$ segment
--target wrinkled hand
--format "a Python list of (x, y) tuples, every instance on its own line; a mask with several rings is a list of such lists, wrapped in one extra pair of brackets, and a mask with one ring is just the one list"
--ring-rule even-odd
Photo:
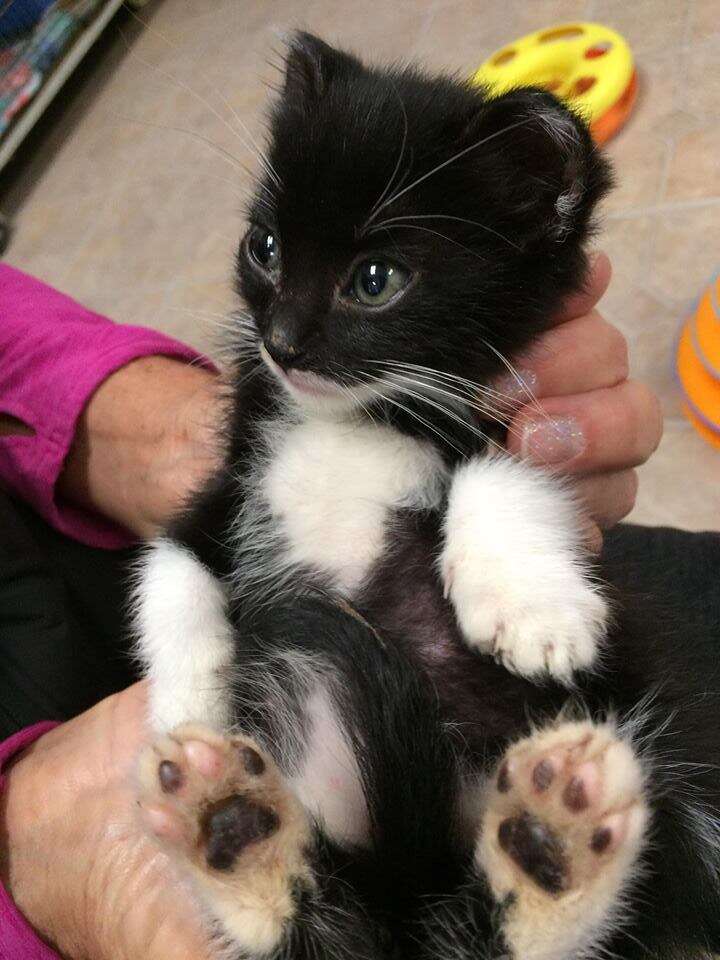
[[(590, 278), (584, 292), (569, 299), (552, 327), (525, 356), (514, 358), (515, 367), (541, 403), (525, 403), (517, 410), (508, 432), (508, 448), (513, 452), (575, 478), (592, 526), (587, 535), (593, 549), (600, 550), (603, 530), (621, 520), (634, 506), (637, 489), (637, 476), (634, 468), (645, 462), (658, 445), (662, 434), (662, 415), (658, 399), (647, 386), (629, 379), (627, 344), (619, 330), (604, 320), (595, 307), (610, 282), (611, 266), (605, 254), (598, 254), (592, 262)], [(518, 393), (510, 379), (504, 385)]]
[(212, 955), (201, 928), (198, 910), (186, 888), (174, 877), (172, 865), (144, 830), (137, 812), (133, 772), (138, 752), (144, 742), (145, 687), (139, 683), (43, 736), (24, 752), (9, 769), (8, 784), (0, 800), (0, 874), (16, 903), (43, 939), (71, 960), (207, 960)]
[(109, 376), (96, 390), (79, 419), (75, 437), (57, 486), (59, 496), (109, 518), (145, 539), (157, 534), (181, 505), (190, 492), (200, 487), (221, 460), (217, 429), (224, 413), (219, 377), (204, 368), (162, 356), (148, 356), (135, 359)]

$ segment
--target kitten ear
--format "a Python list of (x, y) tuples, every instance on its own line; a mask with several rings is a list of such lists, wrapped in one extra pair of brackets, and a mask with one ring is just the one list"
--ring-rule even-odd
[(581, 118), (548, 92), (534, 88), (520, 88), (488, 101), (465, 130), (463, 139), (469, 142), (477, 141), (485, 169), (498, 171), (493, 181), (510, 216), (521, 219), (532, 236), (544, 236), (561, 242), (573, 234), (583, 240), (588, 231), (592, 213), (598, 201), (612, 185), (611, 166), (598, 150)]
[(320, 99), (327, 91), (334, 78), (349, 71), (360, 72), (363, 68), (359, 61), (350, 55), (334, 48), (313, 34), (298, 30), (289, 39), (286, 60), (286, 68), (284, 92), (288, 99), (298, 101), (311, 101)]

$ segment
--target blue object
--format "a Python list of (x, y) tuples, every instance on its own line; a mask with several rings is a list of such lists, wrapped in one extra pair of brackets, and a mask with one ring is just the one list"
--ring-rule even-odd
[(24, 34), (32, 30), (42, 17), (48, 8), (52, 6), (55, 0), (10, 0), (9, 4), (0, 2), (0, 47), (8, 46)]

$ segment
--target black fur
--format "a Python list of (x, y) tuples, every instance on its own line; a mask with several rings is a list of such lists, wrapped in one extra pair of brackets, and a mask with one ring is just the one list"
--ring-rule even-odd
[[(610, 185), (609, 169), (583, 125), (548, 93), (524, 88), (493, 100), (465, 83), (408, 69), (376, 70), (301, 33), (291, 43), (285, 89), (271, 117), (270, 172), (250, 212), (251, 228), (238, 253), (238, 285), (251, 311), (259, 340), (276, 345), (288, 367), (319, 373), (349, 386), (369, 382), (387, 360), (430, 366), (483, 384), (504, 370), (501, 355), (512, 355), (544, 330), (566, 296), (582, 284), (587, 266), (582, 246), (590, 234), (595, 204)], [(300, 570), (291, 590), (268, 598), (257, 584), (246, 584), (234, 603), (238, 672), (233, 684), (238, 724), (278, 754), (303, 751), (302, 686), (285, 665), (284, 653), (305, 654), (323, 669), (357, 755), (371, 816), (371, 844), (367, 851), (344, 851), (319, 834), (314, 854), (319, 890), (298, 892), (299, 912), (294, 931), (278, 949), (277, 958), (407, 957), (428, 960), (475, 960), (508, 952), (502, 938), (503, 910), (471, 868), (472, 839), (464, 830), (458, 800), (460, 775), (488, 770), (511, 740), (566, 706), (568, 691), (554, 684), (532, 684), (464, 648), (435, 570), (442, 520), (438, 513), (406, 510), (395, 516), (393, 546), (354, 602), (362, 621), (335, 602), (315, 576)], [(652, 710), (641, 731), (659, 752), (653, 770), (655, 830), (648, 875), (633, 922), (610, 946), (622, 958), (720, 948), (720, 859), (712, 872), (686, 818), (686, 799), (711, 816), (720, 817), (720, 751), (714, 699), (720, 691), (716, 638), (653, 623), (644, 597), (636, 616), (630, 599), (623, 600), (602, 674), (578, 679), (578, 698), (595, 717), (614, 709), (629, 715), (651, 695)], [(239, 506), (237, 478), (248, 475), (258, 451), (257, 424), (278, 414), (280, 388), (253, 351), (242, 350), (236, 366), (226, 465), (168, 532), (222, 577), (235, 575), (230, 531)], [(401, 409), (380, 397), (369, 404), (368, 415), (435, 443), (450, 464), (484, 447), (477, 428), (491, 429), (460, 403), (455, 420), (409, 396)], [(342, 296), (354, 265), (371, 255), (401, 263), (413, 277), (403, 297), (372, 312)], [(276, 287), (248, 254), (250, 239), (259, 227), (280, 237), (283, 283)], [(296, 728), (257, 699), (258, 677), (274, 679)], [(618, 560), (600, 572), (626, 598), (628, 570)], [(663, 744), (672, 743), (670, 764), (653, 738), (654, 724), (663, 724)]]
[[(591, 232), (593, 207), (610, 185), (609, 165), (593, 147), (587, 129), (551, 95), (537, 89), (522, 89), (490, 101), (471, 84), (426, 75), (415, 69), (373, 70), (301, 33), (290, 48), (286, 88), (272, 115), (269, 160), (282, 185), (267, 177), (250, 212), (250, 223), (272, 229), (281, 239), (283, 286), (276, 292), (247, 255), (247, 236), (238, 255), (239, 286), (266, 343), (277, 336), (300, 354), (292, 365), (352, 384), (377, 376), (384, 360), (408, 361), (433, 368), (442, 356), (442, 370), (484, 383), (504, 368), (496, 350), (508, 357), (547, 327), (563, 297), (583, 284), (586, 265), (582, 244)], [(410, 288), (396, 303), (372, 312), (336, 295), (347, 283), (352, 267), (370, 255), (400, 262), (414, 275)], [(383, 403), (374, 413), (415, 434), (446, 435), (445, 453), (456, 457), (475, 448), (474, 433), (409, 397), (409, 413)], [(558, 212), (558, 198), (567, 197), (568, 215)]]

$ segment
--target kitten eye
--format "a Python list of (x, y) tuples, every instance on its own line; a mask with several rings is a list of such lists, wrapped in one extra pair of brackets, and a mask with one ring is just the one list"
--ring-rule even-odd
[(358, 301), (369, 306), (380, 306), (386, 304), (400, 291), (407, 285), (409, 278), (409, 273), (397, 265), (383, 261), (367, 260), (360, 264), (355, 271), (352, 280), (352, 292)]
[(251, 234), (248, 242), (248, 246), (250, 253), (253, 258), (260, 266), (269, 271), (274, 268), (279, 260), (279, 244), (274, 235), (266, 229), (260, 228), (256, 228)]

